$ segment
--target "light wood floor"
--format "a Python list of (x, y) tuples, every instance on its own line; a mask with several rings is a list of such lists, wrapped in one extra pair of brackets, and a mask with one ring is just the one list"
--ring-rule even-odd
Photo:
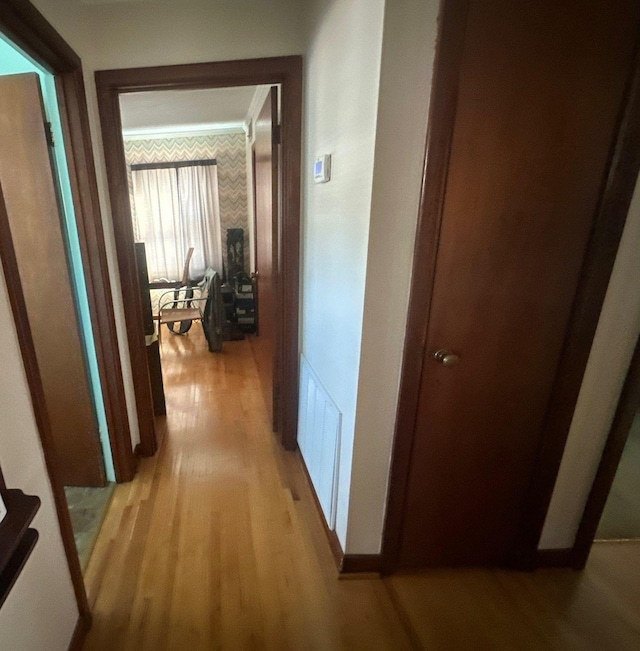
[(222, 354), (208, 354), (199, 326), (186, 337), (163, 336), (163, 356), (169, 413), (163, 445), (155, 458), (144, 460), (135, 481), (117, 488), (85, 577), (95, 620), (84, 649), (162, 649), (195, 651), (202, 649), (569, 649), (640, 649), (640, 546), (606, 543), (595, 550), (586, 572), (548, 571), (530, 574), (489, 571), (439, 571), (380, 580), (340, 580), (297, 455), (282, 451), (268, 427), (249, 341), (229, 343)]

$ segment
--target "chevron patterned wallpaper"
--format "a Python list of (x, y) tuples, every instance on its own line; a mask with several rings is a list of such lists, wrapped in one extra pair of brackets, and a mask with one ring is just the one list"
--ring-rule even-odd
[[(216, 158), (217, 162), (223, 253), (226, 263), (226, 229), (231, 228), (244, 228), (244, 248), (245, 270), (249, 271), (249, 245), (247, 183), (246, 168), (246, 138), (244, 133), (190, 137), (140, 140), (125, 140), (125, 153), (127, 165), (144, 163), (167, 162)], [(128, 167), (130, 197), (132, 194), (132, 187), (130, 167)], [(134, 209), (132, 201), (132, 213)]]

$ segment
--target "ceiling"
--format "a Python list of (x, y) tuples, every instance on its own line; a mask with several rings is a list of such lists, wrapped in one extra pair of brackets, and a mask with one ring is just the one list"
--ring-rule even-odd
[(124, 3), (137, 4), (147, 2), (176, 2), (176, 0), (80, 0), (80, 4), (91, 5), (104, 5)]
[(180, 131), (191, 129), (203, 129), (214, 126), (218, 128), (231, 127), (239, 127), (245, 120), (257, 86), (233, 88), (170, 91), (156, 91), (122, 94), (120, 98), (123, 132), (127, 135), (143, 134), (147, 132)]

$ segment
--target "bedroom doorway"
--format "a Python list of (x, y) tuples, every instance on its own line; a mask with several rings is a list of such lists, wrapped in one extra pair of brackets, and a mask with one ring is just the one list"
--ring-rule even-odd
[[(271, 134), (278, 123), (278, 87), (242, 86), (229, 88), (140, 92), (124, 94), (119, 98), (130, 205), (143, 310), (145, 336), (155, 417), (167, 414), (163, 378), (162, 349), (173, 358), (169, 366), (175, 371), (194, 362), (193, 346), (217, 353), (234, 346), (232, 342), (249, 339), (260, 369), (266, 404), (271, 404), (273, 391), (271, 355), (274, 349), (273, 312), (276, 306), (269, 303), (272, 265), (276, 240), (271, 236), (274, 210), (277, 214), (277, 144)], [(273, 118), (265, 128), (262, 118), (264, 105), (273, 105)], [(257, 303), (257, 283), (263, 285), (262, 302)], [(202, 327), (204, 335), (196, 345), (195, 329)], [(257, 336), (258, 311), (262, 315), (263, 329)], [(255, 265), (260, 250), (262, 277)], [(255, 181), (260, 182), (260, 191), (256, 197)], [(260, 160), (260, 169), (254, 169), (255, 160)], [(256, 147), (262, 152), (259, 158), (255, 158)], [(256, 225), (260, 225), (260, 237), (256, 236)], [(265, 177), (265, 159), (269, 174)]]
[[(83, 572), (86, 567), (115, 485), (116, 475), (111, 448), (113, 435), (108, 423), (103, 384), (98, 361), (95, 328), (92, 318), (79, 233), (80, 228), (74, 199), (61, 111), (54, 74), (27, 55), (12, 41), (0, 34), (0, 113), (2, 117), (2, 154), (0, 164), (11, 241), (20, 278), (12, 281), (19, 284), (23, 293), (41, 378), (59, 479), (64, 487), (65, 505), (69, 512), (75, 545)], [(28, 192), (24, 192), (24, 176), (31, 179)]]

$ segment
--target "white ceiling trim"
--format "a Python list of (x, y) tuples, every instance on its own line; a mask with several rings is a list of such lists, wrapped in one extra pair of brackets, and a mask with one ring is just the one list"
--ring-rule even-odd
[(159, 127), (141, 128), (123, 129), (123, 138), (126, 140), (140, 140), (169, 138), (190, 137), (243, 133), (247, 134), (247, 125), (243, 122), (238, 123), (210, 124), (174, 125), (167, 127)]

